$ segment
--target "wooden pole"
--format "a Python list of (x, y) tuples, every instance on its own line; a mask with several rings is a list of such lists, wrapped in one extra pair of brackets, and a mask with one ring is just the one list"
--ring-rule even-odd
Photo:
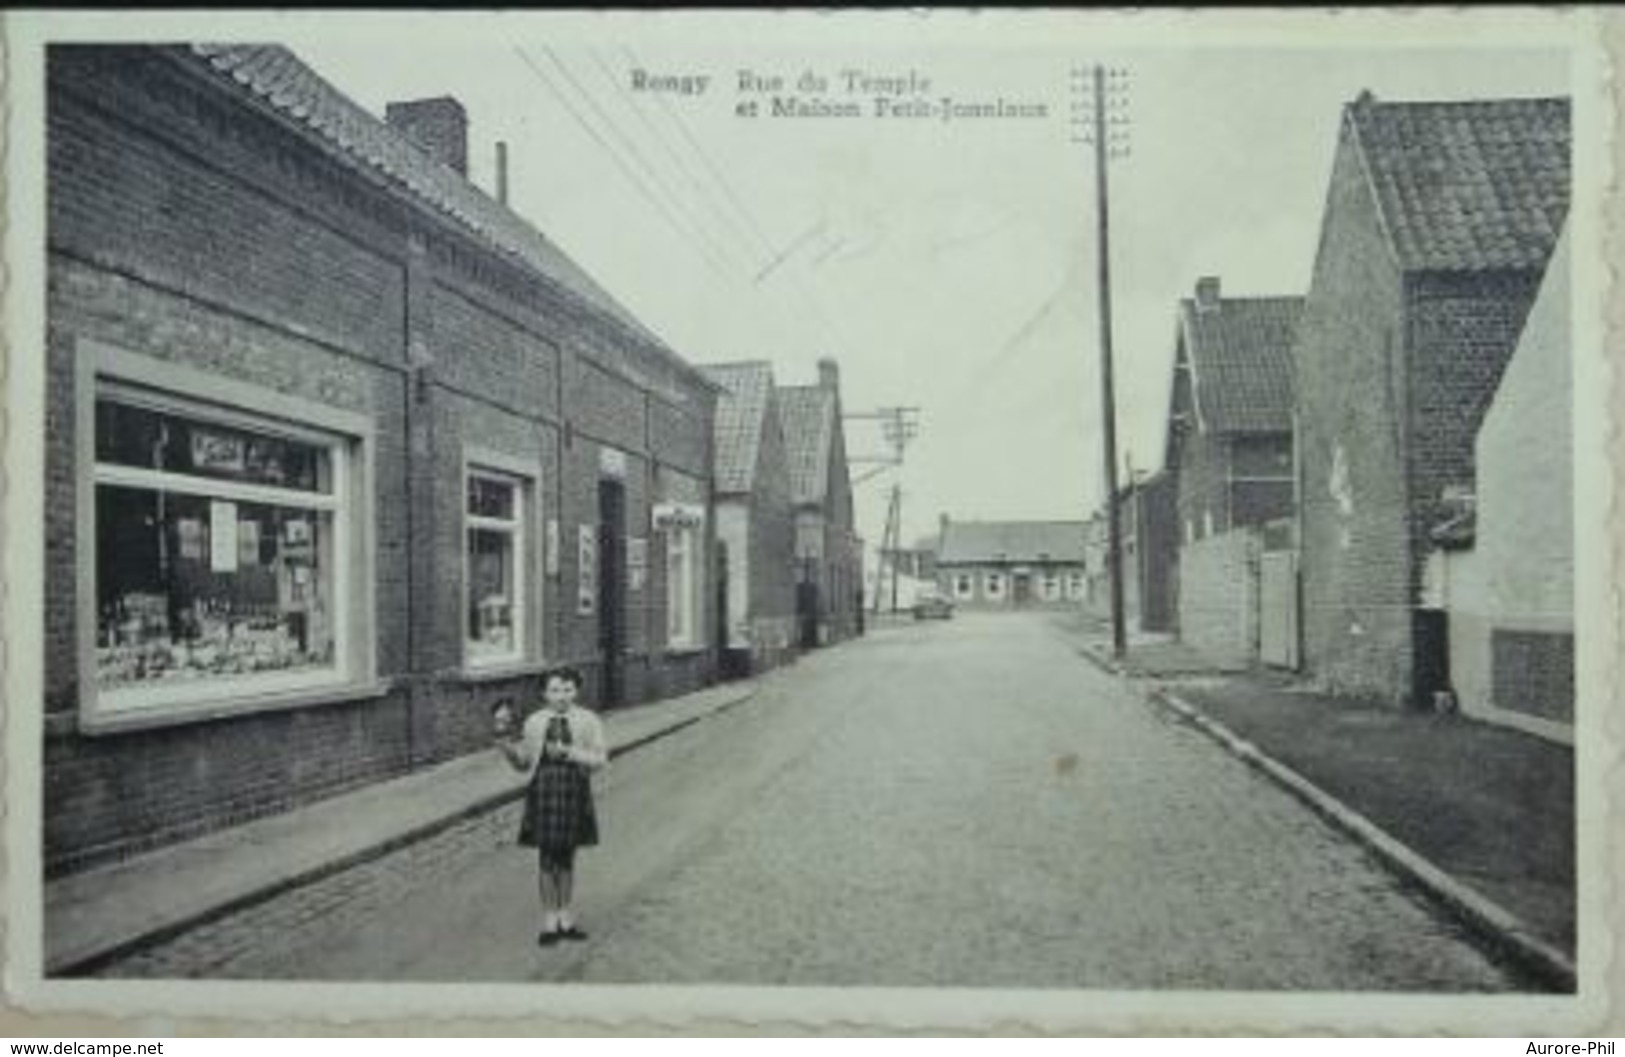
[(1108, 183), (1108, 153), (1109, 131), (1106, 115), (1106, 72), (1098, 63), (1093, 69), (1094, 105), (1094, 142), (1096, 162), (1097, 264), (1098, 274), (1101, 383), (1105, 482), (1107, 495), (1109, 566), (1111, 601), (1113, 656), (1120, 660), (1126, 653), (1121, 536), (1118, 500), (1110, 280)]

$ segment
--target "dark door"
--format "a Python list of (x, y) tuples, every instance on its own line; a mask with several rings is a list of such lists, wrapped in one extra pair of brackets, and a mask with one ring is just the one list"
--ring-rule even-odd
[(1413, 667), (1413, 704), (1422, 708), (1434, 708), (1436, 693), (1450, 689), (1448, 626), (1448, 615), (1445, 610), (1419, 609), (1413, 613), (1413, 642), (1414, 648)]
[(801, 649), (812, 649), (818, 646), (818, 627), (819, 591), (817, 583), (808, 580), (804, 580), (797, 585), (797, 612), (799, 632), (799, 641)]
[(623, 658), (625, 633), (624, 609), (625, 593), (625, 502), (623, 484), (612, 480), (601, 480), (599, 486), (599, 571), (598, 580), (599, 646), (602, 659), (602, 707), (614, 707), (625, 703)]
[(716, 545), (715, 574), (715, 604), (713, 610), (715, 614), (714, 638), (722, 672), (724, 678), (736, 678), (746, 674), (739, 654), (744, 652), (731, 649), (728, 592), (728, 553), (726, 544), (719, 540)]
[(1031, 578), (1029, 574), (1019, 573), (1012, 577), (1012, 595), (1014, 606), (1024, 606), (1028, 604), (1031, 597)]

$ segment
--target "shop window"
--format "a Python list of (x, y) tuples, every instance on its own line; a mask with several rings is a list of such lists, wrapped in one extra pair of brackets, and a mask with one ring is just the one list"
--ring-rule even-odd
[(996, 599), (1002, 598), (1004, 591), (1004, 583), (1002, 575), (998, 573), (986, 573), (984, 583), (984, 589), (987, 597)]
[(100, 715), (171, 712), (350, 681), (351, 615), (364, 591), (350, 551), (357, 502), (350, 483), (357, 445), (353, 438), (105, 380), (94, 389), (92, 494), (95, 543), (93, 583), (94, 709)]
[(973, 585), (972, 576), (965, 574), (955, 574), (954, 579), (954, 589), (955, 597), (961, 599), (970, 599), (973, 595)]
[(1085, 597), (1086, 585), (1084, 573), (1069, 573), (1067, 579), (1069, 597), (1073, 599), (1081, 599)]
[(465, 661), (471, 668), (517, 662), (525, 658), (526, 629), (529, 619), (525, 571), (528, 501), (528, 482), (523, 478), (481, 466), (470, 465), (465, 475), (465, 576), (466, 594)]
[(1042, 599), (1053, 601), (1061, 597), (1060, 579), (1056, 573), (1047, 572), (1042, 575), (1040, 586)]

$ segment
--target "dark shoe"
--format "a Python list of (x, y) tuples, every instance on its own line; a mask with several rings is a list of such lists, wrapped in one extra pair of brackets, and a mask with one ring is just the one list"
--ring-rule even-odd
[(557, 935), (564, 939), (574, 941), (584, 941), (588, 939), (588, 934), (576, 925), (571, 925), (570, 927), (560, 930)]
[(553, 945), (559, 941), (563, 933), (556, 931), (545, 930), (538, 934), (537, 942), (539, 946), (546, 947)]

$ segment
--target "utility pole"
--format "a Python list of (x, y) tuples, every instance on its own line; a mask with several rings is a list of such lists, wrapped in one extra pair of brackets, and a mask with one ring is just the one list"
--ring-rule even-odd
[[(887, 469), (902, 465), (905, 448), (917, 434), (920, 408), (909, 406), (891, 406), (868, 412), (850, 413), (843, 417), (850, 419), (872, 419), (880, 421), (883, 437), (892, 450), (887, 456), (852, 458), (850, 462), (868, 462), (881, 464), (876, 469), (860, 478), (859, 482)], [(886, 525), (877, 557), (876, 576), (873, 612), (879, 615), (884, 591), (888, 554), (891, 568), (890, 607), (896, 612), (899, 574), (899, 553), (901, 549), (901, 487), (894, 482), (889, 499)]]
[(1097, 63), (1092, 69), (1086, 89), (1082, 70), (1074, 70), (1075, 86), (1086, 91), (1092, 88), (1092, 119), (1082, 108), (1075, 108), (1074, 116), (1083, 118), (1084, 142), (1094, 145), (1097, 236), (1097, 281), (1099, 311), (1103, 454), (1106, 494), (1113, 656), (1119, 660), (1127, 652), (1123, 592), (1122, 547), (1118, 497), (1110, 276), (1108, 157), (1127, 156), (1126, 70), (1107, 70)]

